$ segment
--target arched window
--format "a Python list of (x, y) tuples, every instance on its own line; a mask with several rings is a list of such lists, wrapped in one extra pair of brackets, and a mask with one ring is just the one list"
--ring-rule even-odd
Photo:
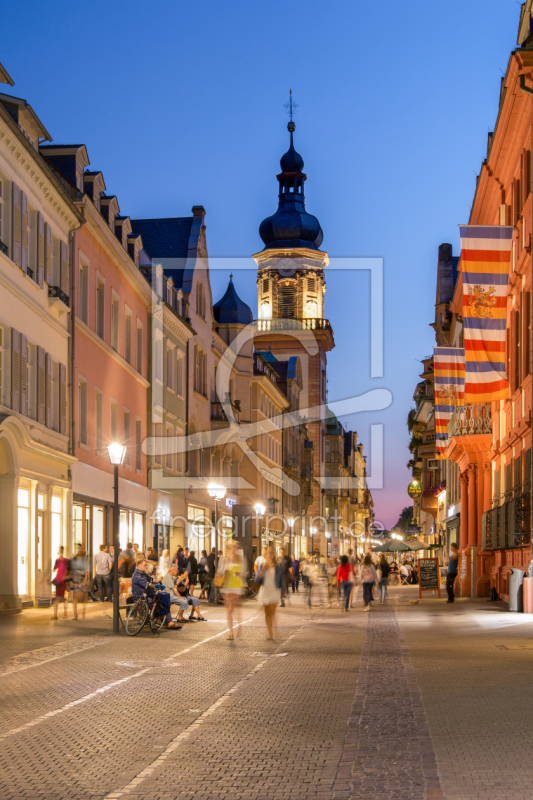
[(271, 311), (271, 307), (269, 301), (263, 301), (261, 305), (261, 318), (264, 319), (271, 319), (272, 316)]

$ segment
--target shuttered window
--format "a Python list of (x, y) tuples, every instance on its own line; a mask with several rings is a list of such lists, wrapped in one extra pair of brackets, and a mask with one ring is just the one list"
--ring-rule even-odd
[(111, 315), (111, 346), (114, 350), (118, 352), (119, 336), (119, 298), (113, 294), (112, 300)]
[(124, 460), (124, 465), (129, 468), (131, 468), (131, 445), (130, 412), (128, 409), (123, 409), (123, 443), (126, 448)]
[(20, 342), (20, 394), (20, 413), (26, 416), (28, 413), (28, 346), (27, 337), (21, 333)]
[(44, 284), (45, 262), (45, 224), (43, 216), (39, 212), (38, 216), (37, 235), (37, 284), (42, 287)]
[(28, 267), (28, 206), (27, 197), (24, 192), (21, 192), (21, 266), (23, 271), (27, 273)]
[(45, 225), (44, 240), (44, 264), (46, 281), (49, 286), (54, 285), (52, 274), (53, 267), (52, 262), (52, 231), (50, 226), (46, 223)]
[(295, 291), (294, 287), (290, 286), (288, 287), (281, 287), (279, 293), (279, 316), (282, 318), (295, 318)]
[(67, 393), (66, 366), (60, 363), (59, 368), (59, 432), (63, 435), (67, 435), (67, 409), (68, 411)]
[(142, 470), (142, 424), (140, 419), (136, 417), (135, 426), (135, 465), (136, 471), (141, 472)]
[(37, 421), (42, 424), (45, 424), (46, 420), (45, 410), (46, 406), (46, 355), (44, 349), (41, 347), (37, 347)]
[(131, 310), (127, 307), (125, 307), (124, 334), (124, 358), (128, 364), (132, 364), (132, 315)]
[(20, 412), (20, 405), (21, 361), (21, 333), (12, 328), (11, 337), (11, 407), (13, 411)]
[(60, 288), (67, 297), (69, 296), (69, 269), (68, 246), (66, 242), (61, 242), (60, 249)]
[(19, 187), (13, 182), (12, 187), (12, 258), (15, 264), (21, 266), (22, 251), (21, 236), (21, 224), (22, 202), (22, 193)]
[(97, 276), (96, 285), (96, 334), (102, 339), (104, 339), (105, 333), (105, 283), (101, 278)]
[(141, 323), (137, 320), (136, 339), (136, 369), (139, 374), (142, 374), (143, 368), (143, 328)]
[(87, 382), (84, 378), (79, 378), (78, 385), (78, 443), (87, 446), (88, 444), (88, 426), (87, 411), (88, 391)]

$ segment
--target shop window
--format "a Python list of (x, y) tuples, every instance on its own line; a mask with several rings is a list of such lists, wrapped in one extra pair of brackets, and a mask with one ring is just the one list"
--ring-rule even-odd
[(72, 532), (73, 536), (72, 547), (73, 552), (78, 545), (86, 549), (90, 539), (90, 531), (91, 509), (90, 505), (83, 503), (74, 503), (72, 509), (73, 519)]

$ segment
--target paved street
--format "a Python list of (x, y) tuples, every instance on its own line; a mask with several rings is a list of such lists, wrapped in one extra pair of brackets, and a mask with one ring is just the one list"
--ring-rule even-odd
[(210, 623), (187, 624), (181, 631), (114, 640), (99, 607), (91, 608), (86, 622), (51, 621), (49, 610), (33, 610), (0, 619), (2, 703), (0, 797), (53, 800), (151, 798), (155, 800), (235, 798), (412, 798), (418, 800), (516, 800), (530, 795), (533, 773), (530, 757), (532, 622), (529, 616), (504, 613), (502, 605), (468, 600), (449, 606), (435, 598), (412, 604), (416, 591), (405, 587), (392, 589), (390, 603), (363, 614), (361, 604), (347, 615), (325, 605), (322, 589), (313, 608), (307, 610), (302, 593), (278, 612), (278, 636), (269, 643), (256, 600), (244, 603), (240, 637), (229, 643), (222, 608), (205, 607)]

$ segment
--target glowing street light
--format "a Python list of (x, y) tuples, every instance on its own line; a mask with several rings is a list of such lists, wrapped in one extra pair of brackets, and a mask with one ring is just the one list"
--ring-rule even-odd
[[(226, 491), (225, 487), (211, 482), (207, 487), (208, 495), (215, 500), (215, 536), (216, 558), (215, 564), (217, 570), (219, 560), (218, 556), (219, 546), (219, 520), (218, 503), (225, 497)], [(215, 602), (217, 602), (217, 597), (215, 596)], [(216, 588), (215, 590), (215, 594), (216, 596)]]
[(293, 517), (288, 518), (289, 532), (289, 542), (288, 553), (289, 559), (291, 556), (291, 544), (293, 528), (295, 521)]
[(261, 541), (261, 518), (265, 515), (266, 511), (266, 507), (261, 502), (257, 502), (254, 507), (257, 522), (256, 523), (257, 530), (256, 534), (258, 539), (258, 551), (257, 555), (261, 556), (262, 552)]

